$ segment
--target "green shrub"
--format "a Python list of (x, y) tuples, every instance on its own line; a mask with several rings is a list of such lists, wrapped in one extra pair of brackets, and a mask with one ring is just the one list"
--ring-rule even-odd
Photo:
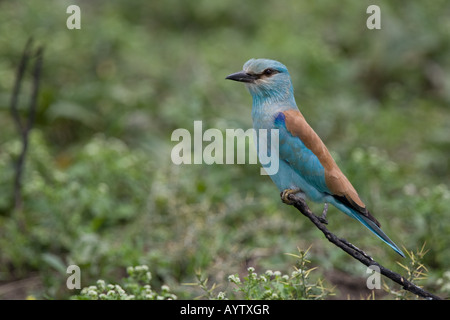
[(228, 281), (232, 283), (237, 287), (234, 290), (233, 298), (252, 300), (297, 300), (304, 299), (313, 300), (324, 299), (332, 295), (332, 290), (324, 285), (324, 281), (320, 279), (311, 282), (310, 277), (310, 273), (317, 268), (309, 268), (308, 265), (310, 262), (306, 257), (308, 251), (299, 251), (298, 255), (291, 255), (297, 259), (297, 264), (291, 274), (283, 274), (279, 271), (268, 270), (263, 274), (257, 274), (252, 266), (247, 269), (248, 275), (241, 279), (238, 274), (228, 276)]
[(148, 267), (144, 265), (140, 266), (128, 267), (127, 270), (128, 277), (124, 279), (122, 285), (116, 284), (108, 284), (103, 280), (98, 280), (96, 284), (82, 289), (79, 295), (73, 297), (73, 299), (84, 300), (168, 300), (166, 299), (172, 300), (177, 299), (177, 296), (173, 294), (168, 286), (163, 285), (159, 293), (151, 288), (151, 281), (152, 277)]

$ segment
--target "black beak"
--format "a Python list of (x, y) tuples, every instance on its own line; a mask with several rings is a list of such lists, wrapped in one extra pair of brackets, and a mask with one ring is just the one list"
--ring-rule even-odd
[(227, 79), (242, 82), (250, 83), (255, 81), (255, 80), (259, 78), (255, 75), (250, 74), (245, 72), (246, 71), (241, 71), (229, 75), (224, 79)]

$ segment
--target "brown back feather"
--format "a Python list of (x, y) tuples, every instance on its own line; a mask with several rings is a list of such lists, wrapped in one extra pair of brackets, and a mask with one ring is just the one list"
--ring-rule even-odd
[(350, 206), (380, 226), (379, 222), (372, 216), (359, 196), (355, 189), (347, 178), (342, 172), (332, 157), (324, 143), (306, 121), (300, 111), (296, 110), (287, 110), (289, 111), (284, 111), (286, 127), (291, 134), (300, 138), (307, 148), (311, 150), (317, 157), (324, 168), (325, 180), (327, 186), (334, 196), (344, 203)]

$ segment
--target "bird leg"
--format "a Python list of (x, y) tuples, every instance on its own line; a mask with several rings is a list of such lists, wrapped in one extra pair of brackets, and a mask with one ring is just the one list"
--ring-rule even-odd
[(324, 224), (328, 224), (327, 217), (326, 219), (327, 215), (328, 207), (328, 203), (325, 202), (324, 204), (324, 208), (321, 216), (319, 217), (318, 218), (320, 222)]
[(293, 201), (289, 199), (289, 195), (294, 194), (296, 194), (303, 191), (300, 189), (286, 189), (282, 191), (280, 195), (281, 197), (282, 202), (283, 202), (286, 204), (291, 205), (294, 203)]

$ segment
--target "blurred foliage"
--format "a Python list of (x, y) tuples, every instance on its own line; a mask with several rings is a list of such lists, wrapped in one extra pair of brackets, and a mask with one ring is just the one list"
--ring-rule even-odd
[[(41, 284), (28, 293), (36, 297), (65, 298), (77, 293), (66, 289), (66, 266), (76, 263), (81, 268), (83, 286), (100, 278), (109, 281), (125, 276), (122, 270), (131, 265), (149, 265), (155, 285), (169, 284), (179, 298), (196, 297), (201, 289), (179, 284), (195, 280), (195, 270), (202, 269), (214, 283), (226, 283), (228, 274), (245, 274), (250, 264), (258, 270), (289, 270), (290, 262), (283, 253), (311, 245), (311, 264), (320, 272), (336, 269), (364, 278), (365, 268), (329, 244), (296, 210), (280, 203), (278, 191), (266, 176), (260, 176), (258, 165), (173, 165), (170, 158), (172, 131), (178, 127), (193, 131), (193, 120), (203, 120), (203, 129), (251, 128), (250, 97), (243, 86), (223, 80), (226, 75), (239, 70), (249, 58), (264, 57), (279, 60), (289, 68), (294, 83), (297, 102), (306, 118), (320, 135), (387, 234), (397, 243), (412, 251), (426, 243), (429, 250), (422, 262), (429, 271), (425, 286), (438, 291), (450, 265), (450, 225), (448, 207), (450, 200), (450, 71), (450, 2), (436, 0), (432, 6), (410, 1), (268, 1), (115, 1), (0, 0), (0, 230), (0, 285), (38, 275)], [(20, 151), (20, 140), (8, 109), (20, 54), (29, 36), (45, 46), (43, 75), (35, 128), (32, 132), (23, 180), (24, 209), (13, 211), (14, 163)], [(355, 222), (329, 208), (330, 230), (358, 245), (388, 267), (402, 273), (395, 253)], [(366, 29), (367, 5), (379, 4), (382, 14), (382, 30)], [(81, 30), (66, 29), (67, 6), (77, 3), (81, 9)], [(25, 111), (30, 91), (30, 76), (24, 83), (18, 107)], [(319, 213), (322, 209), (317, 205), (311, 205)], [(0, 298), (10, 297), (0, 290)]]

